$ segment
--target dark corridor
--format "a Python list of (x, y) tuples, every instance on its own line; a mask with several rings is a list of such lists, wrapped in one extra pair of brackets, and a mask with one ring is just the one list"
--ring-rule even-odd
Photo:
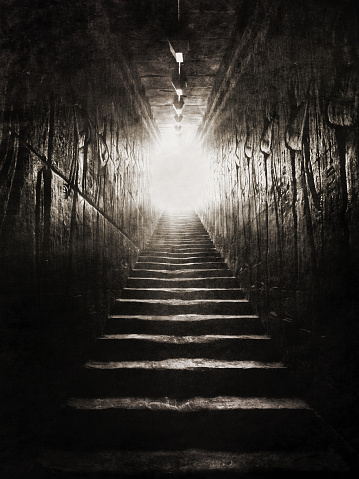
[[(83, 365), (111, 324), (111, 319), (153, 235), (167, 215), (183, 208), (194, 210), (215, 251), (210, 271), (219, 260), (232, 279), (221, 284), (217, 276), (180, 277), (171, 289), (222, 290), (233, 290), (233, 301), (248, 301), (261, 327), (256, 333), (271, 340), (276, 361), (286, 367), (302, 400), (314, 408), (342, 445), (351, 469), (355, 470), (359, 445), (357, 401), (358, 397), (359, 162), (359, 11), (355, 0), (110, 0), (32, 0), (0, 0), (0, 247), (1, 409), (0, 446), (4, 479), (38, 475), (37, 459), (48, 437), (48, 429), (69, 397)], [(242, 335), (228, 323), (222, 332), (213, 325), (204, 331), (193, 323), (187, 333), (179, 321), (177, 333), (166, 333), (163, 323), (145, 334), (179, 336)], [(230, 347), (221, 342), (222, 360), (233, 361), (247, 349), (264, 361), (267, 346), (236, 345), (234, 337)], [(221, 457), (214, 448), (211, 453), (215, 464), (234, 459), (225, 455), (235, 445), (253, 442), (256, 428), (249, 423), (246, 438), (229, 440)], [(161, 281), (160, 273), (137, 282), (145, 289), (156, 289)], [(214, 477), (205, 468), (202, 455), (191, 459), (201, 477)], [(283, 458), (267, 467), (292, 471), (293, 463)], [(169, 272), (185, 250), (164, 256)], [(192, 264), (201, 263), (207, 252), (199, 250), (189, 251)], [(188, 299), (176, 296), (176, 301), (211, 301), (204, 291)], [(240, 310), (224, 305), (214, 315), (241, 315)], [(228, 395), (232, 397), (241, 378), (228, 376)], [(333, 471), (332, 457), (323, 460), (318, 475)], [(216, 350), (207, 345), (197, 347), (209, 361)], [(175, 454), (164, 467), (174, 474), (179, 460)], [(143, 464), (142, 475), (152, 460), (150, 455), (135, 459)], [(265, 472), (253, 463), (245, 474)], [(270, 449), (270, 442), (263, 441), (259, 456)], [(268, 387), (273, 382), (262, 377), (261, 384)], [(213, 314), (203, 309), (188, 314)], [(154, 389), (154, 398), (167, 395)], [(227, 473), (242, 475), (240, 467)], [(348, 472), (346, 464), (335, 473)], [(176, 344), (185, 356), (188, 349)], [(285, 439), (285, 430), (274, 420)], [(182, 315), (173, 311), (162, 315)]]

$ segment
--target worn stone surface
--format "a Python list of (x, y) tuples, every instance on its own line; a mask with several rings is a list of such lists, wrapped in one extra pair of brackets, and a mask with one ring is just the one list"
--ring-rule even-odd
[(135, 409), (168, 410), (172, 410), (180, 412), (186, 412), (202, 410), (224, 410), (247, 409), (308, 409), (309, 407), (306, 403), (298, 399), (288, 398), (264, 398), (266, 397), (254, 398), (224, 397), (206, 398), (198, 397), (189, 399), (184, 401), (180, 401), (169, 398), (160, 398), (156, 399), (146, 398), (115, 398), (89, 399), (71, 398), (67, 403), (68, 406), (76, 409), (107, 409), (112, 408)]
[(129, 299), (125, 298), (123, 299), (119, 298), (121, 299), (116, 299), (116, 302), (121, 303), (134, 302), (154, 304), (162, 304), (167, 305), (165, 304), (184, 305), (182, 306), (191, 305), (217, 303), (248, 303), (248, 300), (240, 299), (227, 299), (223, 300), (217, 299), (210, 299), (204, 300), (200, 299), (194, 300), (169, 299)]
[[(154, 321), (205, 321), (214, 319), (218, 319), (218, 320), (242, 318), (259, 319), (257, 315), (220, 315), (187, 314), (180, 314), (176, 315), (172, 315), (168, 316), (160, 315), (162, 316), (150, 315), (135, 315), (129, 316), (133, 318), (138, 318), (143, 320)], [(130, 317), (127, 315), (113, 315), (109, 317), (121, 319)]]
[(273, 368), (276, 369), (285, 367), (282, 363), (251, 361), (232, 361), (210, 360), (203, 358), (193, 358), (185, 359), (178, 358), (174, 359), (169, 359), (161, 361), (139, 361), (117, 362), (104, 362), (88, 361), (85, 366), (88, 368), (103, 369), (121, 369), (125, 368), (132, 369), (174, 369), (179, 370), (204, 369), (259, 369), (269, 369)]
[(259, 335), (223, 335), (219, 334), (217, 335), (183, 336), (156, 335), (134, 334), (123, 334), (111, 335), (107, 334), (101, 337), (101, 341), (107, 339), (124, 340), (128, 340), (132, 339), (139, 340), (163, 343), (177, 344), (198, 343), (209, 343), (222, 340), (223, 339), (235, 340), (239, 339), (262, 340), (268, 340), (269, 336)]

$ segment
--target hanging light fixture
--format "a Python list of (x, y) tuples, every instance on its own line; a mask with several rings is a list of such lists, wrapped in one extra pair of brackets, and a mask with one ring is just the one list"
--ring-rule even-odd
[(177, 96), (179, 97), (176, 97), (173, 103), (173, 106), (175, 110), (177, 115), (180, 116), (182, 113), (184, 106), (184, 101), (182, 96)]
[(185, 37), (183, 31), (183, 24), (181, 27), (180, 5), (180, 1), (178, 0), (178, 4), (177, 27), (177, 34), (172, 35), (171, 41), (168, 40), (170, 50), (175, 59), (177, 63), (181, 64), (184, 60), (184, 54), (189, 51), (189, 42)]
[[(183, 118), (182, 114), (184, 106), (183, 93), (184, 90), (187, 86), (187, 80), (184, 69), (180, 67), (184, 61), (184, 57), (183, 52), (187, 52), (189, 48), (187, 43), (187, 47), (185, 47), (184, 43), (180, 36), (177, 39), (177, 43), (174, 48), (168, 39), (170, 50), (176, 61), (176, 65), (173, 71), (172, 78), (172, 85), (176, 92), (176, 98), (174, 99), (173, 106), (177, 114), (174, 117), (176, 124), (175, 129), (177, 135), (180, 135), (181, 129), (180, 123), (182, 122)], [(180, 24), (180, 0), (177, 0), (178, 6), (178, 28)]]
[(182, 96), (183, 95), (183, 91), (187, 86), (187, 79), (184, 71), (183, 70), (181, 71), (176, 67), (174, 70), (172, 77), (172, 84), (178, 96)]

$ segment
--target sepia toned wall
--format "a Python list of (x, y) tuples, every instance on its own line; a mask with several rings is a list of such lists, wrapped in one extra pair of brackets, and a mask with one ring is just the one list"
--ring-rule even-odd
[[(53, 13), (43, 1), (31, 6), (24, 2), (9, 1), (4, 3), (4, 28), (2, 32), (0, 95), (0, 228), (0, 300), (3, 365), (11, 387), (15, 387), (12, 370), (27, 363), (33, 368), (57, 367), (60, 360), (66, 372), (66, 365), (80, 360), (85, 349), (102, 330), (113, 299), (118, 296), (141, 249), (152, 232), (159, 216), (152, 205), (149, 193), (151, 185), (150, 170), (151, 157), (157, 149), (158, 134), (136, 72), (111, 29), (111, 23), (99, 2), (77, 2), (77, 8), (67, 9), (65, 3), (52, 3)], [(16, 384), (29, 391), (39, 380), (39, 372)]]
[(232, 46), (222, 67), (222, 74), (217, 80), (217, 88), (212, 93), (202, 129), (202, 139), (211, 172), (206, 202), (199, 213), (212, 238), (264, 320), (270, 333), (276, 337), (286, 359), (295, 362), (300, 369), (310, 364), (311, 372), (336, 389), (349, 380), (339, 367), (353, 368), (355, 347), (359, 260), (359, 180), (358, 147), (359, 68), (358, 17), (355, 2), (304, 2), (253, 2), (252, 9), (243, 10)]

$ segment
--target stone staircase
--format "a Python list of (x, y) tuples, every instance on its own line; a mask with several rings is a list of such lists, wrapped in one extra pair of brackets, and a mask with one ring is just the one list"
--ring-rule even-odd
[(97, 340), (90, 360), (83, 366), (73, 394), (50, 429), (47, 447), (39, 459), (40, 468), (37, 477), (51, 477), (58, 475), (68, 477), (233, 477), (257, 475), (306, 474), (310, 471), (318, 474), (341, 473), (350, 469), (340, 449), (340, 442), (316, 412), (298, 398), (290, 375), (273, 348), (270, 338), (264, 334), (262, 323), (246, 299), (235, 278), (215, 248), (197, 215), (193, 213), (174, 216), (163, 215), (154, 234), (139, 259), (107, 322), (106, 334)]

